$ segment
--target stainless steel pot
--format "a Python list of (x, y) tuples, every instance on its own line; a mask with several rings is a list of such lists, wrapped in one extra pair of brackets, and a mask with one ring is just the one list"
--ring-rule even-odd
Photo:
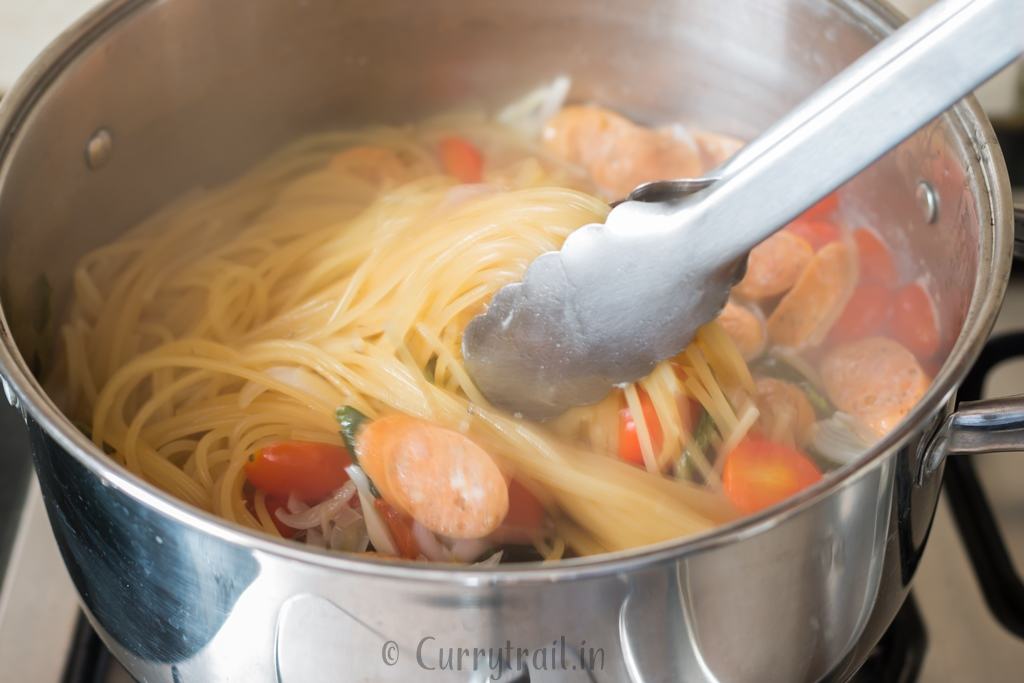
[(532, 681), (794, 681), (844, 677), (857, 668), (903, 601), (928, 535), (946, 453), (1023, 447), (1024, 400), (1013, 399), (952, 412), (954, 391), (990, 330), (1004, 291), (1013, 241), (1008, 182), (991, 130), (974, 101), (965, 101), (850, 184), (847, 207), (881, 230), (898, 248), (904, 266), (931, 273), (943, 329), (953, 350), (924, 401), (872, 454), (778, 508), (703, 536), (621, 555), (512, 569), (454, 570), (352, 560), (273, 542), (191, 509), (117, 467), (72, 426), (30, 371), (34, 363), (45, 364), (74, 261), (187, 188), (223, 180), (289, 139), (316, 129), (365, 121), (408, 119), (471, 98), (493, 105), (563, 71), (574, 76), (574, 97), (598, 100), (651, 120), (684, 119), (750, 137), (885, 34), (899, 21), (886, 6), (850, 0), (640, 0), (616, 2), (505, 0), (358, 3), (333, 0), (112, 0), (55, 41), (0, 105), (0, 270), (4, 319), (0, 355), (8, 398), (23, 409), (54, 533), (89, 618), (113, 652), (142, 681), (308, 681), (511, 680), (496, 655), (531, 666)]

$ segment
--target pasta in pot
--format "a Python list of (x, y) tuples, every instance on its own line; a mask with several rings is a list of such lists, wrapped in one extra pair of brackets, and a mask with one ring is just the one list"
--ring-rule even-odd
[[(595, 405), (576, 408), (542, 425), (493, 409), (475, 388), (461, 362), (461, 331), (502, 285), (518, 280), (533, 258), (558, 246), (576, 227), (603, 220), (609, 206), (594, 178), (618, 178), (594, 137), (602, 127), (587, 120), (585, 137), (559, 135), (557, 149), (509, 124), (466, 115), (411, 126), (330, 133), (299, 140), (227, 186), (186, 196), (114, 242), (84, 256), (74, 274), (74, 303), (61, 333), (66, 357), (59, 375), (73, 415), (89, 426), (93, 440), (129, 469), (187, 502), (245, 526), (338, 550), (363, 551), (369, 542), (378, 554), (467, 562), (494, 550), (531, 544), (540, 558), (621, 550), (695, 534), (750, 510), (747, 497), (733, 495), (744, 474), (727, 462), (763, 428), (755, 379), (745, 359), (764, 358), (764, 344), (740, 352), (730, 333), (713, 321), (680, 356)], [(632, 183), (648, 157), (658, 168), (704, 164), (708, 150), (616, 117), (614, 153), (645, 149), (622, 175)], [(785, 292), (812, 259), (810, 242), (794, 236), (802, 252), (786, 283), (771, 290), (788, 310), (802, 310)], [(772, 504), (816, 478), (756, 497)], [(553, 121), (590, 115), (583, 106), (564, 110)], [(772, 433), (789, 428), (773, 410)], [(765, 325), (760, 309), (742, 324)]]

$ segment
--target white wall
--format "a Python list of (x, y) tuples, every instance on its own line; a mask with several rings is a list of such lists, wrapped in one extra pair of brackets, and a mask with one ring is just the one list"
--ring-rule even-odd
[[(1024, 67), (1019, 59), (1016, 64), (998, 75), (979, 89), (976, 94), (990, 115), (997, 116), (1004, 116), (1020, 109), (1024, 104), (1021, 100), (1024, 96)], [(913, 16), (931, 5), (934, 0), (890, 0), (888, 1), (909, 16)]]
[[(9, 88), (17, 76), (46, 44), (63, 29), (91, 7), (97, 4), (99, 0), (0, 0), (0, 91)], [(1017, 104), (1024, 86), (1024, 70), (1019, 62), (1015, 67), (1004, 72), (980, 89), (978, 94), (986, 108), (994, 115), (1006, 115), (1022, 104)], [(931, 4), (933, 0), (889, 0), (908, 15), (916, 14)]]
[(96, 4), (99, 0), (0, 0), (0, 91), (8, 89), (22, 70), (28, 65), (38, 52), (64, 28)]

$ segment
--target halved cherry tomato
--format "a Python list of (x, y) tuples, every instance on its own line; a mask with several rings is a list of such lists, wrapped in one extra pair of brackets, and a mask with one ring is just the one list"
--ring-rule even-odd
[[(276, 514), (277, 510), (286, 507), (286, 499), (280, 497), (267, 495), (264, 500), (268, 512), (277, 530), (282, 537), (290, 539), (295, 537), (298, 531), (280, 521)], [(248, 489), (244, 492), (245, 503), (247, 508), (254, 516), (256, 515), (254, 499), (254, 490), (250, 487), (245, 487)]]
[(381, 498), (375, 498), (374, 506), (387, 525), (391, 536), (401, 557), (407, 559), (416, 559), (420, 554), (420, 550), (412, 531), (412, 519), (401, 513)]
[(839, 201), (838, 192), (833, 192), (822, 199), (816, 204), (805, 211), (801, 216), (802, 219), (825, 220), (831, 218), (838, 209)]
[(916, 283), (905, 286), (895, 293), (893, 305), (893, 317), (891, 327), (894, 338), (916, 355), (919, 360), (925, 360), (935, 355), (939, 349), (940, 342), (939, 331), (931, 298), (922, 286)]
[(270, 496), (276, 496), (285, 499), (290, 495), (294, 495), (304, 502), (311, 505), (320, 502), (348, 481), (348, 476), (343, 469), (352, 462), (344, 447), (329, 444), (299, 441), (286, 441), (269, 445), (258, 450), (245, 465), (246, 475), (250, 483)]
[(530, 490), (513, 478), (509, 485), (509, 509), (502, 526), (508, 529), (521, 530), (527, 532), (534, 532), (540, 529), (545, 519), (545, 510), (542, 504)]
[(895, 287), (899, 281), (899, 277), (891, 251), (874, 231), (864, 228), (859, 228), (853, 232), (853, 237), (858, 250), (859, 269), (862, 283), (869, 283), (889, 287)]
[[(626, 462), (642, 466), (644, 462), (640, 441), (633, 415), (628, 407), (623, 407), (620, 411), (618, 438), (618, 447), (619, 457)], [(638, 394), (643, 412), (644, 420), (650, 435), (652, 448), (656, 454), (662, 447), (663, 433), (655, 409), (650, 399), (643, 390), (638, 389)]]
[(463, 183), (477, 183), (481, 181), (483, 176), (483, 156), (479, 149), (464, 138), (453, 136), (444, 138), (439, 142), (439, 154), (442, 165), (446, 173), (456, 178)]
[(726, 456), (722, 477), (725, 493), (738, 510), (748, 515), (778, 503), (821, 479), (821, 473), (808, 457), (794, 448), (767, 440), (759, 436), (749, 435)]
[(808, 218), (802, 216), (791, 222), (785, 229), (790, 232), (805, 239), (816, 252), (828, 244), (840, 240), (841, 234), (840, 227), (830, 221)]
[(853, 295), (829, 333), (829, 340), (835, 344), (852, 341), (880, 333), (887, 327), (892, 311), (892, 292), (884, 287), (872, 284), (864, 284), (855, 289)]

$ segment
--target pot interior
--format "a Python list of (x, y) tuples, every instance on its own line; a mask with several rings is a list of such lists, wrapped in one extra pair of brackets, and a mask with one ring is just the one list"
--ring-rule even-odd
[[(166, 2), (121, 1), (86, 24), (59, 58), (55, 52), (30, 75), (4, 105), (7, 123), (0, 190), (0, 298), (19, 351), (33, 372), (42, 373), (54, 362), (53, 344), (65, 306), (74, 264), (83, 253), (106, 242), (188, 190), (226, 181), (286, 142), (315, 131), (373, 122), (403, 122), (468, 102), (492, 109), (562, 73), (572, 77), (571, 100), (600, 102), (641, 121), (691, 123), (743, 138), (755, 136), (804, 96), (870, 47), (883, 29), (880, 18), (861, 3), (812, 0), (643, 0), (630, 2), (449, 0), (421, 3), (381, 0), (371, 3), (170, 0)], [(930, 125), (852, 182), (842, 194), (843, 208), (857, 221), (875, 228), (896, 248), (902, 266), (931, 281), (947, 349), (962, 334), (979, 280), (979, 264), (990, 258), (990, 193), (973, 148), (981, 134), (954, 114)], [(920, 199), (933, 191), (938, 213), (931, 223)]]

